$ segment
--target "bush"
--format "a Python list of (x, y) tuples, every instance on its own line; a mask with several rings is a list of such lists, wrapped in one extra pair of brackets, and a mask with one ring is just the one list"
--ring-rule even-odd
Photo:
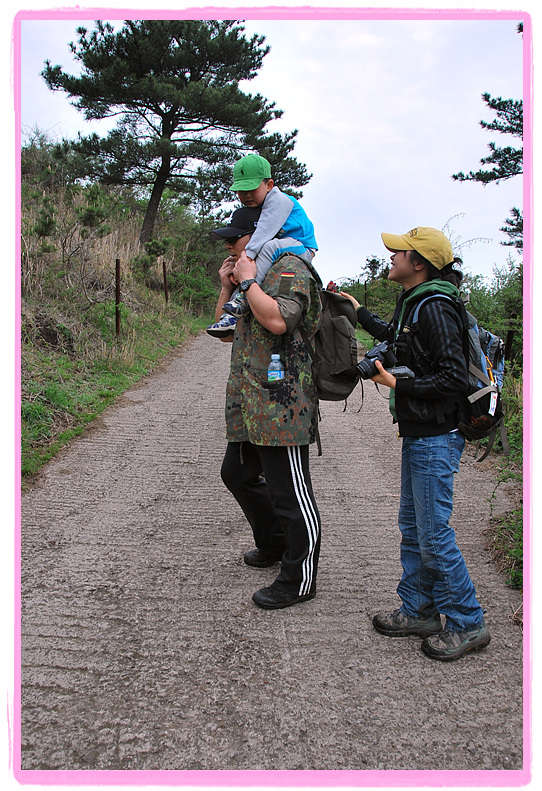
[(488, 283), (483, 277), (465, 278), (465, 292), (469, 311), (473, 313), (480, 324), (495, 334), (509, 341), (509, 349), (508, 360), (512, 363), (521, 366), (522, 362), (523, 334), (523, 281), (522, 264), (509, 259), (507, 266), (500, 269), (495, 269), (493, 280)]

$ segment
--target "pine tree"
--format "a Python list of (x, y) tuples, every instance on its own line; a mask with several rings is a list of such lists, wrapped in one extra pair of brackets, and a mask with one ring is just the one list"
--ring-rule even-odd
[[(262, 35), (246, 39), (243, 25), (232, 21), (167, 20), (126, 21), (117, 33), (109, 23), (99, 21), (92, 32), (78, 27), (79, 42), (70, 44), (71, 52), (82, 67), (81, 76), (73, 76), (47, 61), (42, 75), (50, 89), (64, 91), (89, 121), (117, 117), (117, 126), (103, 138), (96, 134), (81, 136), (70, 144), (71, 166), (77, 168), (78, 175), (110, 185), (126, 185), (142, 189), (149, 199), (140, 237), (141, 244), (151, 239), (164, 189), (174, 191), (183, 203), (204, 202), (209, 208), (234, 197), (229, 190), (232, 164), (245, 153), (255, 152), (267, 157), (282, 188), (298, 196), (296, 190), (311, 179), (305, 167), (290, 155), (295, 145), (297, 133), (266, 135), (266, 125), (281, 116), (283, 112), (259, 94), (253, 95), (243, 92), (238, 83), (254, 79), (269, 49)], [(66, 150), (65, 140), (58, 153)]]
[[(481, 159), (481, 165), (492, 165), (491, 169), (481, 169), (475, 172), (471, 171), (466, 175), (462, 172), (453, 175), (452, 179), (460, 181), (476, 181), (485, 184), (492, 182), (498, 183), (517, 175), (521, 175), (523, 171), (523, 147), (515, 148), (511, 146), (498, 147), (492, 142), (487, 145), (491, 152), (489, 156)], [(510, 99), (493, 98), (486, 92), (482, 98), (489, 108), (496, 113), (497, 118), (490, 123), (483, 121), (479, 121), (482, 128), (505, 134), (509, 134), (522, 139), (523, 135), (523, 102)]]
[(515, 207), (511, 209), (511, 216), (505, 221), (505, 225), (499, 229), (510, 237), (508, 242), (502, 242), (503, 246), (512, 246), (519, 250), (523, 250), (523, 221), (522, 212), (517, 208)]
[[(477, 171), (471, 171), (467, 174), (460, 172), (451, 176), (456, 181), (475, 181), (486, 185), (493, 182), (498, 183), (523, 173), (523, 147), (504, 146), (500, 147), (491, 141), (488, 146), (491, 152), (489, 156), (480, 160), (481, 165), (490, 165), (489, 169), (482, 168)], [(482, 95), (482, 99), (491, 110), (495, 112), (496, 118), (492, 122), (480, 121), (480, 126), (485, 129), (523, 139), (523, 100), (504, 99), (500, 97), (494, 98), (487, 92)], [(512, 216), (505, 221), (505, 225), (500, 229), (510, 237), (510, 241), (502, 243), (522, 250), (523, 224), (521, 210), (515, 207), (511, 209)], [(516, 27), (519, 34), (523, 33), (523, 22)]]

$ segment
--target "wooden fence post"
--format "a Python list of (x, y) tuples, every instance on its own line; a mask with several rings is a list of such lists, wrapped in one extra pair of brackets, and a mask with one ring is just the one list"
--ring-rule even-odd
[[(505, 342), (505, 350), (504, 352), (505, 360), (508, 360), (510, 358), (515, 331), (511, 328), (509, 328), (507, 334)], [(517, 313), (512, 313), (510, 317), (511, 323), (517, 318)]]
[(116, 274), (115, 278), (116, 284), (115, 294), (116, 292), (115, 301), (116, 327), (116, 333), (117, 337), (120, 333), (121, 329), (120, 302), (121, 302), (121, 278), (120, 259), (116, 258)]
[(164, 291), (166, 304), (168, 302), (169, 298), (169, 297), (166, 268), (166, 263), (167, 262), (163, 261), (163, 271)]

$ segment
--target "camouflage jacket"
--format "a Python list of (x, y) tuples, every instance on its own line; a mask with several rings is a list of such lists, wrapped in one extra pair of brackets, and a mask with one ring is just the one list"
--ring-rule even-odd
[[(317, 399), (310, 358), (298, 328), (283, 335), (275, 335), (261, 325), (251, 313), (237, 320), (232, 349), (231, 366), (226, 395), (226, 415), (227, 439), (231, 442), (248, 441), (257, 445), (281, 446), (310, 444), (315, 441), (318, 416)], [(294, 300), (303, 310), (301, 321), (310, 338), (316, 332), (320, 319), (320, 307), (319, 290), (322, 284), (315, 271), (313, 277), (307, 265), (296, 256), (286, 253), (277, 260), (268, 272), (261, 286), (265, 293), (277, 299)], [(272, 353), (278, 353), (285, 369), (285, 378), (278, 382), (268, 382), (267, 370)]]

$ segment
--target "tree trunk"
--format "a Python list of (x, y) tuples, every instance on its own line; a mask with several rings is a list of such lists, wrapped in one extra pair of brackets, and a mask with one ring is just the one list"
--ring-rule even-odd
[(152, 238), (153, 232), (158, 211), (162, 196), (168, 179), (170, 174), (171, 165), (171, 161), (170, 157), (163, 157), (162, 162), (155, 181), (145, 215), (139, 239), (140, 246), (144, 244)]

